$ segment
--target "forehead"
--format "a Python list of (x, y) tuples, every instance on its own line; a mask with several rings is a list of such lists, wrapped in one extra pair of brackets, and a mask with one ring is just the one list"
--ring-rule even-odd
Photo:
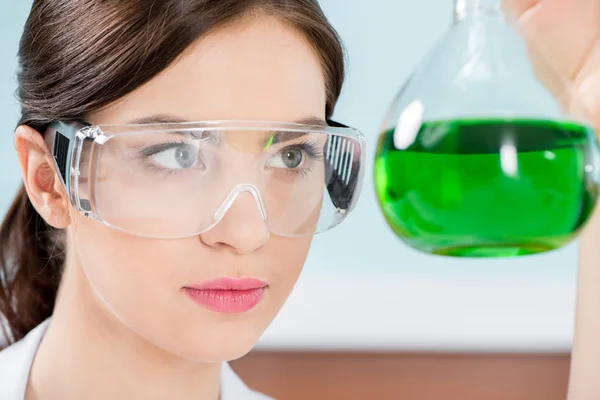
[(189, 120), (243, 119), (256, 120), (291, 121), (310, 116), (324, 118), (325, 108), (325, 84), (318, 56), (302, 34), (273, 17), (261, 17), (242, 21), (216, 31), (200, 39), (184, 52), (179, 59), (145, 85), (101, 111), (89, 117), (90, 122), (94, 124), (124, 123), (130, 120), (156, 114), (176, 115)]

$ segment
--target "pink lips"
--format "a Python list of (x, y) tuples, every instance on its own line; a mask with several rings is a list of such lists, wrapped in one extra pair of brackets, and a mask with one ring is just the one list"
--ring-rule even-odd
[(253, 278), (232, 278), (226, 277), (207, 281), (194, 285), (183, 287), (183, 289), (190, 298), (200, 305), (212, 311), (224, 313), (240, 313), (248, 311), (255, 307), (263, 298), (268, 283), (261, 280)]

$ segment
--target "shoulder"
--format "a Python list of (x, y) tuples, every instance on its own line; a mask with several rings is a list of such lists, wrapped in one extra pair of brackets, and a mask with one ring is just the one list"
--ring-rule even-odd
[(274, 399), (261, 393), (256, 392), (249, 388), (233, 370), (228, 363), (224, 363), (221, 375), (222, 396), (222, 400), (274, 400)]
[(8, 347), (0, 352), (0, 399), (20, 400), (24, 398), (25, 390), (29, 374), (37, 348), (45, 331), (48, 321), (45, 321), (33, 330), (24, 338)]
[[(25, 397), (25, 392), (30, 370), (38, 347), (47, 327), (49, 321), (45, 321), (33, 330), (23, 339), (0, 352), (0, 399), (13, 400), (21, 400)], [(250, 389), (233, 370), (228, 363), (224, 363), (221, 375), (222, 400), (275, 400), (270, 397)]]

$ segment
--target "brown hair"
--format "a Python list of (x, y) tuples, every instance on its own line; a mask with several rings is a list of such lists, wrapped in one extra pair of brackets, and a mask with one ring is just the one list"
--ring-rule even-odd
[[(106, 2), (97, 0), (35, 0), (24, 29), (19, 48), (18, 96), (23, 110), (19, 125), (25, 124), (41, 131), (51, 121), (78, 119), (115, 101), (147, 82), (168, 66), (193, 42), (208, 32), (250, 15), (264, 14), (279, 17), (304, 35), (320, 58), (327, 89), (326, 117), (330, 117), (340, 92), (344, 78), (344, 52), (337, 33), (329, 23), (316, 0), (126, 0)], [(63, 250), (55, 248), (59, 232), (46, 224), (32, 206), (25, 189), (21, 187), (0, 228), (0, 316), (5, 318), (4, 328), (0, 317), (0, 328), (10, 343), (18, 340), (52, 314), (64, 261)]]

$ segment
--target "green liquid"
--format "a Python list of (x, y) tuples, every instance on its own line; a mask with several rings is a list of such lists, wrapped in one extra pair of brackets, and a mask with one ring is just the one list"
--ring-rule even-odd
[(534, 254), (556, 249), (573, 240), (592, 213), (598, 194), (593, 156), (597, 150), (594, 132), (585, 126), (540, 120), (450, 120), (424, 123), (415, 138), (406, 149), (397, 149), (394, 143), (394, 129), (383, 132), (379, 138), (375, 168), (375, 185), (380, 206), (389, 225), (398, 236), (413, 248), (432, 254), (463, 257), (501, 257)]

